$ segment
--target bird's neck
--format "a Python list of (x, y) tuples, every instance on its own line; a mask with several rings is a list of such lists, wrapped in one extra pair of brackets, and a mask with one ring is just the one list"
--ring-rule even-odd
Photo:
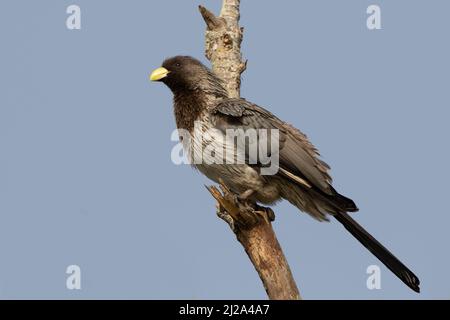
[(174, 111), (176, 123), (178, 129), (183, 129), (191, 131), (193, 128), (195, 123), (200, 117), (202, 113), (207, 107), (207, 100), (204, 94), (200, 93), (185, 91), (178, 92), (174, 92)]
[(214, 104), (215, 101), (226, 98), (225, 96), (214, 93), (206, 92), (202, 90), (184, 90), (180, 91), (174, 92), (174, 111), (177, 128), (192, 131), (194, 127), (195, 121), (201, 121), (201, 118), (210, 105)]

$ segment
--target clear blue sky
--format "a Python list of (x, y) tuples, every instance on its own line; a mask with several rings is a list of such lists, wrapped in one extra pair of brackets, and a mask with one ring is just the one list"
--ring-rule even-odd
[[(196, 7), (201, 3), (218, 13), (221, 1), (104, 1), (8, 1), (1, 2), (0, 19), (0, 236), (0, 298), (197, 298), (266, 298), (258, 276), (227, 226), (215, 216), (215, 203), (203, 186), (209, 181), (187, 166), (175, 166), (170, 160), (174, 123), (171, 92), (161, 84), (149, 83), (148, 73), (170, 55), (188, 54), (207, 62), (203, 55), (204, 26)], [(355, 200), (361, 210), (354, 217), (409, 266), (422, 280), (422, 293), (417, 295), (381, 266), (381, 290), (366, 289), (366, 268), (373, 264), (382, 265), (337, 223), (319, 223), (285, 202), (276, 206), (277, 220), (273, 223), (303, 297), (309, 299), (450, 298), (450, 260), (448, 253), (450, 216), (448, 211), (449, 151), (449, 48), (448, 1), (360, 1), (242, 1), (241, 24), (246, 28), (242, 52), (249, 61), (242, 83), (242, 96), (265, 107), (307, 133), (332, 168), (335, 188)], [(383, 30), (369, 31), (366, 27), (366, 9), (371, 4), (381, 5)], [(82, 30), (66, 29), (66, 6), (75, 3), (82, 8)], [(65, 269), (74, 263), (82, 269), (82, 290), (67, 290)]]

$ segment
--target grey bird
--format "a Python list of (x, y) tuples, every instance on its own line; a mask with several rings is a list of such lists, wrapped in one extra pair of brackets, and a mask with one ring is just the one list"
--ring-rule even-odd
[[(203, 161), (192, 162), (194, 167), (215, 182), (223, 181), (230, 189), (244, 199), (248, 199), (264, 204), (272, 204), (284, 198), (302, 211), (307, 213), (319, 221), (327, 221), (329, 216), (334, 217), (362, 244), (371, 252), (408, 286), (416, 292), (420, 292), (418, 277), (354, 220), (348, 213), (359, 211), (352, 200), (340, 194), (333, 188), (328, 165), (319, 158), (319, 153), (302, 132), (278, 118), (267, 110), (242, 98), (229, 98), (222, 81), (210, 70), (199, 61), (189, 56), (177, 56), (165, 60), (162, 65), (151, 73), (150, 80), (162, 82), (169, 87), (174, 96), (174, 111), (177, 128), (189, 132), (189, 138), (183, 137), (183, 144), (190, 159), (199, 158)], [(276, 173), (271, 175), (263, 175), (261, 171), (269, 165), (263, 162), (259, 153), (255, 155), (250, 152), (250, 145), (233, 145), (228, 143), (227, 132), (233, 129), (254, 130), (258, 146), (266, 145), (268, 150), (275, 152), (269, 148), (273, 142), (271, 134), (260, 135), (261, 129), (278, 133), (276, 156), (278, 160)], [(204, 148), (213, 146), (214, 152), (232, 147), (234, 152), (233, 161), (240, 155), (244, 158), (243, 162), (215, 162), (212, 155), (205, 158)]]

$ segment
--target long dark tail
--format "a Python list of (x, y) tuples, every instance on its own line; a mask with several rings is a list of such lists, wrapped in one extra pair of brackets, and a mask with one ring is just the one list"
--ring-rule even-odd
[(339, 213), (334, 215), (334, 216), (353, 236), (373, 254), (401, 280), (414, 291), (420, 293), (420, 287), (419, 289), (420, 282), (419, 278), (400, 261), (387, 249), (346, 213)]

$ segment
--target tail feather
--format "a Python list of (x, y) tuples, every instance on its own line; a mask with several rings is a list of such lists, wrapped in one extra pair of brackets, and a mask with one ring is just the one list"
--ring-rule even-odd
[(328, 196), (331, 201), (333, 202), (334, 206), (345, 212), (356, 212), (359, 210), (358, 208), (352, 199), (346, 197), (338, 193), (335, 189), (331, 187), (333, 194), (334, 195)]
[(371, 235), (360, 225), (346, 213), (339, 213), (334, 215), (334, 216), (353, 236), (373, 254), (387, 267), (401, 280), (414, 291), (420, 293), (420, 279), (411, 271), (387, 249)]

